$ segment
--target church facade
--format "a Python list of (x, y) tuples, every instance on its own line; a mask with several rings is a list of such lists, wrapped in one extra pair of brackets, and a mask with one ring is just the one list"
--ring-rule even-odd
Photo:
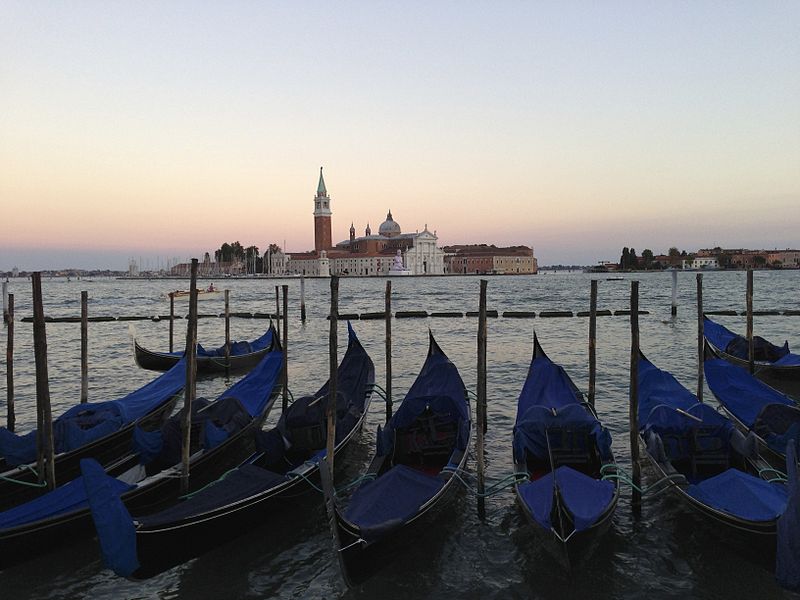
[(271, 266), (273, 274), (319, 276), (326, 277), (331, 275), (350, 276), (378, 276), (398, 274), (423, 275), (440, 275), (445, 273), (445, 252), (437, 246), (438, 238), (435, 231), (430, 233), (426, 225), (423, 230), (404, 234), (389, 210), (386, 220), (379, 226), (377, 234), (373, 234), (368, 223), (363, 236), (356, 237), (355, 226), (351, 223), (349, 238), (332, 246), (331, 223), (331, 202), (320, 167), (320, 177), (314, 201), (314, 219), (315, 247), (313, 251), (301, 253), (277, 253), (271, 257)]

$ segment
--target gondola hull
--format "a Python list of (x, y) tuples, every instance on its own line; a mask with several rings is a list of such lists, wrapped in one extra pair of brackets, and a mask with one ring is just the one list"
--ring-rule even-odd
[[(196, 356), (197, 373), (210, 374), (218, 374), (227, 372), (234, 373), (246, 372), (256, 366), (270, 349), (269, 347), (264, 349), (246, 354), (231, 356), (228, 364), (223, 357)], [(169, 353), (149, 351), (135, 342), (135, 361), (140, 368), (157, 371), (165, 371), (171, 369), (182, 357)]]

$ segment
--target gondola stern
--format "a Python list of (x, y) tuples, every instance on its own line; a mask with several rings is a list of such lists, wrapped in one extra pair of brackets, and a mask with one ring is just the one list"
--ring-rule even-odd
[(100, 464), (93, 459), (82, 459), (80, 463), (81, 470), (92, 517), (98, 536), (105, 565), (118, 575), (124, 577), (131, 577), (139, 568), (134, 521), (121, 499), (119, 491), (113, 489), (110, 483), (114, 478), (108, 476)]

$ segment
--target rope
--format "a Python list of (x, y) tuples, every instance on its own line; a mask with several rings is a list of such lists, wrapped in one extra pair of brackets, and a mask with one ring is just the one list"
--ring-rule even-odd
[(769, 482), (776, 481), (787, 481), (788, 479), (787, 475), (781, 471), (777, 469), (770, 467), (763, 467), (758, 470), (759, 477), (762, 477), (764, 473), (775, 473), (776, 477), (773, 479), (768, 480)]
[[(47, 482), (38, 482), (34, 483), (26, 481), (15, 479), (4, 475), (0, 475), (0, 480), (6, 481), (10, 483), (23, 485), (25, 486), (37, 488), (43, 488), (47, 486)], [(38, 480), (38, 475), (35, 467), (27, 464), (23, 465), (20, 465), (20, 469), (29, 471), (35, 475)]]
[(477, 489), (473, 489), (472, 485), (467, 482), (462, 478), (462, 474), (467, 475), (465, 471), (456, 467), (445, 466), (441, 472), (451, 473), (465, 488), (470, 493), (480, 498), (486, 498), (497, 494), (503, 490), (519, 482), (530, 480), (527, 473), (514, 472), (504, 477), (485, 488), (483, 493), (477, 491)]
[(226, 478), (229, 474), (238, 468), (232, 468), (225, 472), (218, 478), (195, 491), (184, 495), (179, 497), (179, 499), (190, 499), (204, 490), (220, 482)]
[[(685, 481), (685, 476), (679, 473), (668, 475), (656, 481), (648, 486), (638, 486), (633, 482), (632, 477), (626, 470), (614, 463), (610, 463), (602, 465), (600, 471), (602, 480), (615, 480), (628, 485), (632, 488), (644, 495), (652, 493), (656, 496), (669, 489), (670, 485), (676, 485), (681, 482), (681, 480)], [(614, 469), (616, 473), (604, 473), (610, 469)], [(665, 482), (669, 485), (664, 486)]]

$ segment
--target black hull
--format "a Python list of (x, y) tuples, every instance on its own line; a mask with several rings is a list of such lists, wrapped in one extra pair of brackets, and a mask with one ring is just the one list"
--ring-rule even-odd
[[(55, 457), (56, 486), (60, 486), (72, 480), (80, 474), (80, 459), (92, 458), (105, 467), (122, 460), (132, 454), (132, 440), (134, 427), (139, 426), (148, 429), (156, 428), (168, 418), (179, 396), (173, 396), (147, 415), (111, 434), (82, 447)], [(0, 511), (6, 510), (42, 495), (47, 492), (46, 488), (33, 487), (0, 479)], [(25, 469), (15, 469), (2, 474), (16, 480), (34, 483), (38, 480), (32, 471)], [(0, 464), (1, 470), (4, 462)]]
[[(0, 532), (0, 570), (41, 555), (80, 539), (92, 536), (95, 532), (90, 509), (86, 508)], [(215, 480), (225, 472), (234, 467), (253, 451), (253, 431), (260, 427), (266, 417), (265, 413), (217, 447), (196, 457), (190, 464), (189, 492), (196, 491)], [(171, 476), (156, 476), (142, 485), (122, 495), (121, 498), (131, 515), (135, 516), (160, 510), (174, 503), (181, 496), (180, 477), (171, 472)], [(131, 465), (127, 460), (110, 468), (109, 474), (114, 474)], [(274, 400), (267, 405), (272, 406)]]
[[(198, 373), (210, 374), (237, 373), (248, 371), (257, 365), (265, 355), (272, 349), (268, 347), (261, 350), (242, 355), (235, 355), (230, 357), (230, 366), (226, 367), (225, 357), (208, 357), (200, 356), (196, 357), (197, 369)], [(181, 357), (165, 353), (149, 351), (135, 342), (135, 360), (138, 366), (146, 370), (167, 371), (177, 364)]]
[[(767, 385), (789, 396), (795, 401), (800, 402), (800, 365), (790, 366), (775, 366), (758, 362), (754, 366), (754, 376)], [(714, 356), (744, 369), (749, 369), (749, 362), (726, 353), (708, 342), (709, 349)]]

